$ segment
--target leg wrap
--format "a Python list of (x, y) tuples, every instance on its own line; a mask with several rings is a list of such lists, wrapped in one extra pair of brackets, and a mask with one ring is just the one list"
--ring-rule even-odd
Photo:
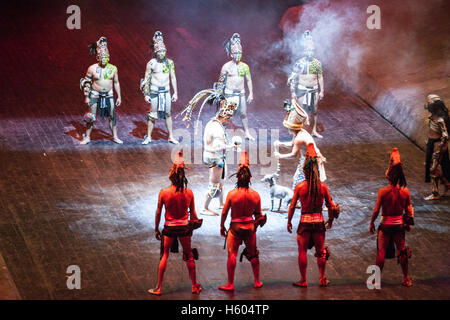
[(330, 247), (325, 247), (321, 252), (317, 252), (316, 250), (315, 257), (320, 258), (326, 258), (324, 259), (328, 260), (331, 254), (331, 252), (329, 248)]
[(409, 247), (405, 246), (405, 249), (401, 251), (398, 252), (397, 257), (397, 263), (400, 264), (401, 260), (402, 259), (406, 259), (407, 262), (411, 257), (412, 255), (412, 253)]
[(239, 260), (241, 263), (243, 259), (243, 255), (244, 256), (246, 257), (248, 261), (250, 261), (254, 258), (259, 258), (259, 250), (256, 250), (256, 251), (255, 255), (250, 255), (248, 252), (247, 248), (244, 248), (244, 249), (241, 254)]
[(84, 121), (89, 124), (93, 124), (96, 120), (96, 115), (93, 113), (89, 112), (85, 114), (83, 118)]
[(220, 196), (221, 192), (222, 192), (221, 187), (219, 183), (214, 184), (212, 183), (209, 184), (209, 189), (208, 194), (211, 198), (215, 198)]

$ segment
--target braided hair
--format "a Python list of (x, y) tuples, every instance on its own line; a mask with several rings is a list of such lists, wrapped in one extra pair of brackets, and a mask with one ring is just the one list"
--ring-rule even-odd
[(406, 184), (406, 180), (401, 163), (398, 163), (398, 164), (391, 166), (386, 173), (386, 177), (393, 186), (399, 185), (401, 187), (406, 187), (407, 183)]
[(169, 178), (172, 183), (176, 188), (176, 192), (180, 191), (183, 192), (185, 188), (187, 188), (188, 181), (185, 175), (185, 172), (184, 167), (178, 166), (174, 164), (169, 174)]
[(252, 176), (250, 170), (250, 168), (246, 165), (242, 165), (244, 166), (240, 166), (236, 174), (237, 180), (236, 184), (236, 188), (244, 188), (248, 189), (250, 184), (251, 184), (251, 180), (250, 182)]
[(312, 197), (314, 202), (318, 199), (320, 194), (321, 188), (321, 183), (319, 171), (318, 166), (317, 157), (310, 157), (305, 163), (303, 170), (305, 177), (305, 178), (308, 183), (308, 189), (307, 193), (309, 197)]

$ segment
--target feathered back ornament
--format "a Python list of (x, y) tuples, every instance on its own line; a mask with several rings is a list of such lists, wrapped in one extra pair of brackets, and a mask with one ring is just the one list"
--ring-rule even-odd
[(193, 98), (189, 101), (188, 105), (184, 108), (180, 114), (181, 115), (185, 114), (185, 115), (182, 121), (186, 123), (186, 127), (189, 128), (191, 119), (195, 109), (200, 101), (204, 98), (204, 100), (200, 107), (197, 118), (197, 123), (195, 129), (197, 133), (198, 121), (200, 118), (201, 113), (203, 110), (204, 106), (208, 101), (219, 102), (226, 98), (218, 91), (214, 89), (204, 89), (195, 94)]

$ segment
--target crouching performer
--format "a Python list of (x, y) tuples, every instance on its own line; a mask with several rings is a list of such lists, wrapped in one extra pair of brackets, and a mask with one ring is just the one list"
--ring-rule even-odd
[(450, 119), (447, 108), (441, 98), (434, 94), (428, 95), (425, 107), (430, 113), (429, 122), (429, 129), (426, 153), (426, 173), (425, 182), (429, 182), (432, 181), (433, 187), (432, 194), (426, 197), (425, 200), (436, 200), (440, 199), (439, 188), (439, 181), (441, 181), (445, 188), (444, 195), (450, 190), (450, 165), (448, 147), (449, 134), (448, 129), (450, 125)]
[[(80, 89), (84, 92), (85, 102), (89, 106), (89, 111), (85, 114), (84, 119), (87, 125), (86, 133), (81, 143), (83, 145), (88, 144), (91, 140), (90, 138), (93, 126), (96, 120), (96, 114), (98, 110), (102, 118), (109, 117), (109, 125), (113, 135), (113, 141), (119, 144), (124, 143), (117, 137), (116, 116), (116, 107), (120, 106), (121, 102), (121, 94), (117, 67), (109, 63), (110, 56), (107, 46), (107, 38), (101, 37), (98, 41), (90, 46), (90, 53), (96, 55), (98, 63), (91, 65), (88, 69), (85, 77), (80, 79)], [(118, 97), (114, 105), (113, 84)]]
[[(287, 232), (292, 233), (292, 220), (295, 209), (296, 203), (299, 199), (301, 203), (301, 217), (297, 232), (298, 252), (298, 262), (300, 271), (301, 279), (293, 283), (294, 286), (303, 287), (307, 287), (307, 280), (306, 276), (307, 264), (307, 250), (314, 246), (316, 251), (315, 255), (319, 270), (319, 285), (325, 287), (330, 283), (325, 276), (325, 272), (326, 262), (330, 255), (330, 251), (328, 247), (324, 247), (326, 229), (331, 229), (334, 218), (338, 218), (340, 210), (338, 205), (332, 201), (328, 188), (325, 183), (321, 182), (319, 176), (319, 158), (312, 142), (307, 145), (306, 158), (303, 170), (306, 180), (300, 183), (295, 187), (293, 199), (289, 208), (287, 227)], [(325, 224), (322, 211), (324, 199), (328, 210), (328, 219)]]
[(286, 142), (274, 141), (274, 148), (283, 147), (288, 147), (292, 148), (290, 153), (281, 154), (277, 151), (274, 152), (274, 156), (279, 159), (288, 159), (297, 157), (299, 154), (299, 162), (293, 178), (292, 190), (294, 190), (297, 184), (298, 184), (305, 180), (303, 169), (305, 161), (305, 156), (303, 155), (301, 150), (303, 145), (307, 146), (310, 143), (314, 144), (314, 147), (318, 155), (318, 161), (320, 178), (322, 182), (326, 180), (326, 175), (324, 165), (326, 158), (322, 156), (313, 138), (303, 127), (304, 123), (309, 123), (308, 116), (307, 114), (294, 98), (291, 102), (285, 101), (285, 109), (287, 113), (283, 121), (283, 125), (287, 128), (292, 136), (292, 141)]
[(372, 216), (369, 228), (371, 234), (375, 234), (375, 227), (374, 223), (378, 216), (381, 207), (382, 215), (378, 230), (377, 245), (377, 253), (376, 264), (382, 271), (386, 257), (389, 259), (395, 257), (395, 245), (397, 248), (397, 261), (401, 266), (403, 273), (403, 285), (409, 287), (412, 285), (412, 281), (408, 274), (408, 261), (411, 257), (411, 252), (409, 248), (405, 246), (405, 230), (410, 231), (414, 222), (414, 211), (411, 202), (410, 192), (406, 186), (406, 180), (403, 171), (399, 152), (397, 148), (393, 148), (390, 157), (389, 165), (385, 175), (389, 182), (387, 187), (379, 189), (377, 200)]
[[(158, 205), (155, 217), (155, 235), (156, 239), (162, 241), (162, 245), (163, 250), (160, 261), (158, 272), (158, 282), (156, 288), (148, 290), (150, 294), (161, 295), (161, 288), (170, 248), (179, 240), (183, 249), (183, 259), (186, 263), (192, 283), (192, 293), (198, 294), (202, 289), (201, 285), (196, 282), (196, 278), (195, 259), (198, 259), (198, 253), (196, 249), (191, 249), (191, 239), (193, 230), (201, 226), (202, 220), (198, 219), (195, 209), (194, 196), (192, 190), (186, 187), (188, 182), (185, 176), (185, 168), (182, 156), (182, 151), (176, 157), (169, 175), (172, 185), (166, 189), (162, 189), (159, 194)], [(165, 223), (161, 234), (159, 230), (162, 208), (165, 205)]]
[[(236, 188), (228, 193), (222, 213), (220, 231), (221, 236), (226, 238), (226, 242), (228, 249), (228, 259), (227, 264), (228, 280), (227, 284), (217, 287), (221, 290), (234, 291), (234, 277), (237, 253), (240, 245), (244, 242), (246, 247), (242, 253), (240, 259), (244, 256), (249, 260), (252, 266), (254, 277), (254, 288), (261, 288), (263, 285), (259, 278), (259, 254), (256, 244), (256, 230), (258, 226), (263, 226), (267, 219), (266, 215), (262, 215), (261, 208), (261, 200), (259, 194), (254, 190), (249, 187), (251, 178), (251, 173), (249, 167), (249, 159), (246, 151), (242, 151), (238, 170), (236, 174), (237, 180)], [(228, 232), (225, 227), (225, 220), (231, 207), (231, 222)]]

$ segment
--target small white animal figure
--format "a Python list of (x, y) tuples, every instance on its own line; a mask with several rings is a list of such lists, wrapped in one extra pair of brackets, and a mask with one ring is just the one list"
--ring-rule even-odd
[(274, 198), (280, 199), (279, 204), (278, 210), (276, 211), (280, 211), (282, 201), (285, 197), (287, 206), (289, 206), (292, 200), (293, 196), (293, 192), (290, 188), (282, 186), (276, 184), (277, 179), (279, 178), (279, 174), (278, 173), (274, 173), (272, 174), (268, 174), (264, 176), (261, 180), (261, 182), (268, 182), (269, 184), (270, 189), (271, 205), (271, 211), (273, 211), (274, 202)]

